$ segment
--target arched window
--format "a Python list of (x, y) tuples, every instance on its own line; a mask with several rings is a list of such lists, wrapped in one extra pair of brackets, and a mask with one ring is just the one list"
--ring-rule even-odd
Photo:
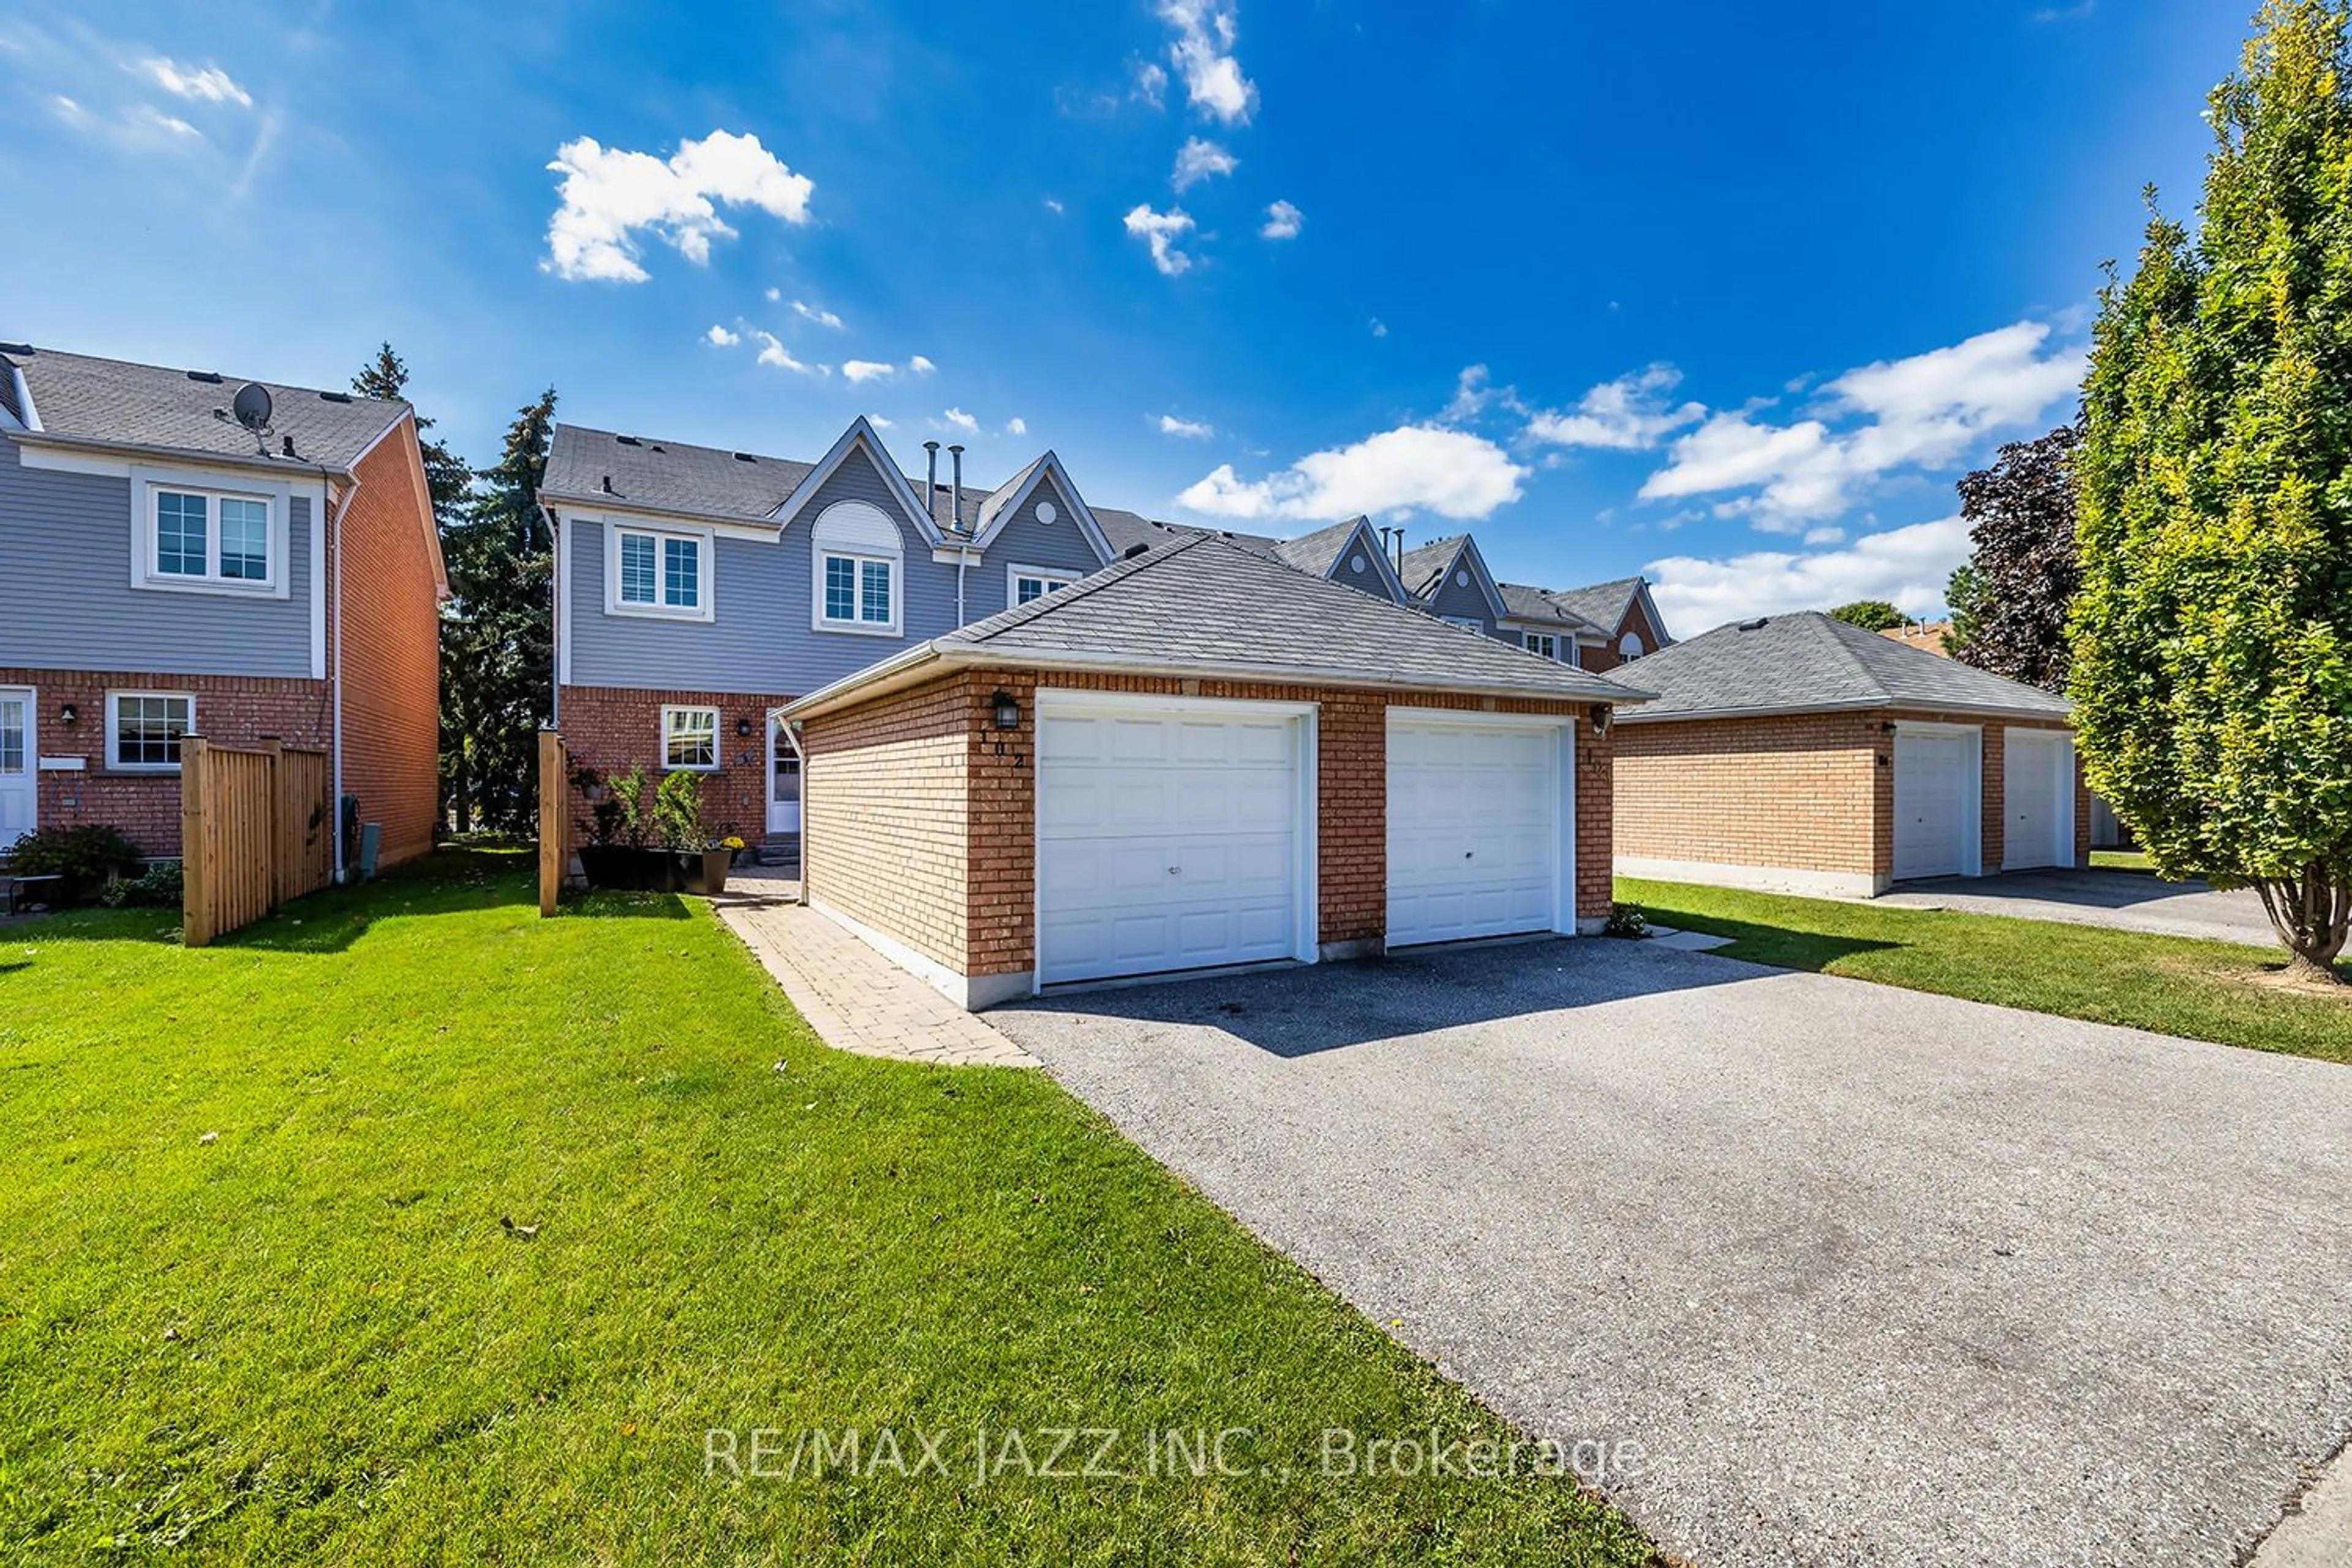
[(865, 501), (845, 500), (828, 506), (816, 519), (813, 531), (813, 625), (816, 629), (887, 636), (902, 635), (903, 543), (900, 531), (880, 509)]
[(1624, 659), (1630, 660), (1641, 658), (1646, 650), (1642, 638), (1638, 633), (1627, 632), (1621, 640), (1620, 652)]

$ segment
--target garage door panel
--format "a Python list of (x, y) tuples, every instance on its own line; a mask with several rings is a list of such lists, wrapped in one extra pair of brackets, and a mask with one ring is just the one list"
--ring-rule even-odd
[(1299, 725), (1290, 718), (1261, 720), (1205, 713), (1065, 715), (1049, 727), (1054, 745), (1041, 738), (1038, 826), (1039, 973), (1048, 983), (1284, 958), (1295, 954), (1302, 891), (1297, 814), (1301, 797)]
[(2002, 865), (2006, 870), (2041, 868), (2072, 863), (2073, 773), (2070, 741), (2061, 733), (2011, 729), (2005, 737), (2004, 776), (2004, 843)]
[(1973, 733), (1898, 731), (1895, 744), (1895, 832), (1894, 877), (1898, 879), (1959, 875), (1967, 870), (1969, 816), (1975, 793), (1970, 785), (1979, 753)]
[(1562, 852), (1559, 727), (1494, 728), (1392, 721), (1389, 734), (1388, 942), (1396, 946), (1551, 929), (1555, 916), (1558, 861)]

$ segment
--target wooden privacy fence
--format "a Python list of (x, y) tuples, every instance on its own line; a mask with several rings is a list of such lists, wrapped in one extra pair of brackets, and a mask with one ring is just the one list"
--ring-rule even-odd
[(272, 741), (254, 749), (222, 747), (190, 735), (182, 746), (184, 943), (198, 948), (263, 916), (285, 900), (323, 889), (332, 881), (334, 816), (329, 756), (321, 751), (290, 749)]
[(559, 732), (542, 729), (539, 736), (539, 905), (542, 917), (554, 914), (570, 853), (570, 753)]

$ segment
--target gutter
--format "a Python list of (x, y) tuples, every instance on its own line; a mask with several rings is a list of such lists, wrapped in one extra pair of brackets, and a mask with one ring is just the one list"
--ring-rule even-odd
[(935, 638), (769, 711), (772, 718), (796, 720), (839, 706), (855, 695), (875, 696), (915, 682), (935, 665), (943, 669), (992, 666), (1077, 672), (1088, 671), (1329, 687), (1346, 689), (1403, 690), (1511, 700), (1596, 702), (1625, 707), (1654, 700), (1658, 694), (1590, 675), (1582, 689), (1450, 680), (1371, 670), (1349, 674), (1307, 667), (1205, 664), (1078, 652), (995, 648), (978, 643), (954, 643)]
[(712, 512), (683, 508), (657, 506), (633, 501), (619, 495), (599, 492), (582, 494), (552, 491), (542, 487), (537, 493), (543, 510), (551, 502), (599, 511), (618, 510), (643, 517), (700, 523), (730, 525), (758, 531), (769, 531), (781, 539), (784, 528), (772, 517)]
[(312, 464), (303, 459), (267, 458), (249, 454), (244, 456), (154, 444), (113, 442), (68, 436), (31, 428), (12, 433), (13, 438), (25, 445), (121, 457), (135, 460), (159, 455), (196, 465), (241, 468), (282, 475), (291, 468), (327, 472), (336, 478), (352, 478), (352, 468)]
[(1619, 721), (1629, 724), (1663, 723), (1778, 717), (1797, 717), (1813, 714), (1900, 710), (1960, 714), (1978, 718), (2072, 721), (2072, 705), (2058, 710), (1915, 700), (1866, 699), (1853, 701), (1628, 713)]

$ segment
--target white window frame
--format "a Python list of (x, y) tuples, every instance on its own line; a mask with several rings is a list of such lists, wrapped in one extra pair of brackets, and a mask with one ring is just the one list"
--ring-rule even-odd
[(1559, 661), (1559, 637), (1555, 634), (1528, 631), (1521, 633), (1524, 650), (1555, 662)]
[[(715, 551), (712, 535), (709, 530), (607, 520), (605, 523), (605, 614), (614, 616), (706, 623), (715, 620)], [(622, 539), (628, 534), (651, 538), (656, 543), (656, 592), (658, 599), (666, 588), (667, 541), (692, 542), (697, 552), (697, 604), (691, 606), (628, 602), (622, 599)]]
[[(135, 589), (247, 597), (288, 598), (290, 491), (284, 486), (238, 484), (221, 476), (189, 476), (134, 470), (134, 526), (139, 535), (132, 554), (132, 585)], [(165, 492), (203, 498), (207, 502), (205, 571), (201, 574), (165, 573), (161, 567), (161, 502)], [(222, 576), (220, 505), (224, 500), (257, 503), (263, 507), (267, 572), (260, 579)]]
[(1623, 634), (1618, 645), (1618, 652), (1622, 659), (1629, 662), (1644, 657), (1649, 650), (1640, 634), (1633, 630)]
[(1040, 582), (1046, 584), (1043, 597), (1060, 588), (1068, 586), (1080, 580), (1081, 574), (1066, 569), (1039, 567), (1021, 564), (1008, 564), (1006, 582), (1006, 609), (1013, 609), (1020, 606), (1019, 589), (1024, 579)]
[[(721, 727), (723, 716), (718, 708), (707, 705), (686, 704), (682, 705), (664, 705), (661, 710), (660, 754), (662, 772), (717, 773), (720, 769), (723, 752)], [(671, 761), (674, 719), (685, 715), (709, 715), (710, 720), (711, 759), (709, 763), (681, 763)]]
[(1446, 615), (1440, 615), (1437, 618), (1447, 625), (1485, 636), (1487, 623), (1477, 617)]
[(186, 704), (187, 716), (182, 737), (196, 734), (196, 695), (187, 691), (129, 689), (106, 692), (104, 720), (106, 728), (105, 752), (109, 773), (159, 774), (178, 774), (182, 770), (181, 763), (126, 763), (121, 758), (120, 704), (125, 699), (176, 700)]
[[(833, 503), (818, 515), (812, 528), (811, 574), (813, 630), (831, 634), (889, 637), (902, 637), (906, 611), (907, 578), (901, 531), (882, 509), (866, 501), (845, 500)], [(827, 563), (835, 560), (848, 561), (856, 566), (855, 617), (836, 620), (827, 615), (826, 588)], [(889, 572), (889, 615), (887, 622), (863, 619), (865, 567), (879, 563)]]

